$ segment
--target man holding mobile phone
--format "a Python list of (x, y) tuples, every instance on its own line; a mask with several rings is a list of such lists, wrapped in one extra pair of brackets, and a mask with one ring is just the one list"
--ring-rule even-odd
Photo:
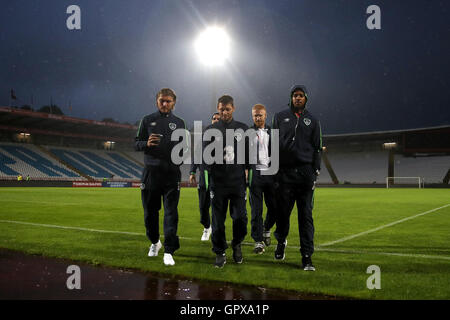
[[(144, 162), (145, 166), (142, 175), (141, 194), (144, 211), (144, 219), (147, 237), (152, 243), (148, 254), (149, 258), (157, 256), (162, 246), (159, 230), (159, 212), (161, 208), (161, 197), (164, 205), (164, 265), (175, 265), (173, 254), (180, 246), (177, 234), (178, 218), (178, 205), (180, 193), (180, 187), (181, 173), (178, 165), (173, 163), (171, 159), (172, 150), (180, 141), (171, 141), (172, 132), (177, 129), (186, 129), (184, 121), (172, 113), (176, 102), (176, 94), (171, 88), (163, 88), (156, 94), (156, 102), (158, 111), (144, 117), (141, 121), (135, 141), (135, 151), (144, 151)], [(187, 148), (189, 139), (185, 139)]]

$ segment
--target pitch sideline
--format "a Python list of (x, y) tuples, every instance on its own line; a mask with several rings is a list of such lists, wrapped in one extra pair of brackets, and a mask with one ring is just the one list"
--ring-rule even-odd
[(316, 247), (320, 248), (333, 245), (337, 243), (339, 243), (359, 237), (365, 235), (378, 231), (397, 224), (428, 214), (450, 206), (450, 204), (446, 204), (446, 205), (436, 208), (408, 217), (374, 228), (357, 234), (352, 235), (339, 239), (319, 245)]
[[(102, 233), (119, 234), (131, 235), (136, 236), (145, 236), (145, 234), (141, 233), (121, 231), (107, 230), (95, 229), (79, 227), (64, 226), (56, 225), (34, 223), (22, 221), (6, 220), (0, 220), (0, 223), (8, 223), (52, 228), (73, 230), (82, 231)], [(320, 246), (315, 248), (316, 251), (333, 252), (337, 253), (360, 254), (370, 254), (381, 255), (394, 256), (416, 258), (432, 259), (443, 260), (449, 260), (450, 262), (450, 257), (418, 254), (411, 254), (388, 252), (376, 252), (356, 250), (347, 250), (335, 249), (321, 248)], [(180, 239), (192, 241), (197, 241), (197, 239), (186, 237), (179, 237)], [(243, 242), (243, 244), (249, 246), (253, 246), (254, 243), (247, 242)], [(292, 246), (286, 246), (289, 248), (298, 250), (300, 247)], [(449, 204), (443, 207), (449, 206)], [(433, 209), (434, 211), (439, 209)]]

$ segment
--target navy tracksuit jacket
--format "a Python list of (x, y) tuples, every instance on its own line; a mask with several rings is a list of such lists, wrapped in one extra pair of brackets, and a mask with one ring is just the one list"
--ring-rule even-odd
[[(277, 226), (274, 234), (279, 243), (284, 242), (289, 232), (289, 220), (291, 212), (296, 201), (298, 210), (298, 220), (300, 239), (300, 251), (303, 256), (311, 256), (314, 251), (314, 227), (312, 215), (314, 191), (316, 178), (316, 171), (320, 169), (322, 146), (321, 130), (319, 121), (305, 108), (301, 114), (297, 115), (291, 105), (288, 109), (274, 115), (272, 129), (279, 129), (280, 167), (278, 178), (281, 187), (277, 203), (281, 206), (277, 217)], [(305, 87), (295, 86), (291, 91), (291, 99), (294, 92), (300, 88), (305, 92)]]
[[(179, 239), (177, 235), (178, 217), (178, 205), (180, 193), (180, 189), (179, 185), (181, 177), (179, 166), (174, 164), (171, 159), (171, 153), (178, 141), (171, 141), (171, 135), (174, 130), (179, 129), (186, 129), (185, 123), (182, 119), (177, 117), (171, 112), (164, 114), (158, 111), (144, 117), (141, 121), (135, 141), (135, 151), (144, 151), (144, 163), (145, 165), (142, 176), (141, 194), (144, 211), (144, 220), (148, 239), (153, 243), (157, 243), (160, 237), (159, 230), (159, 211), (161, 208), (161, 198), (163, 199), (164, 211), (164, 244), (165, 252), (172, 254), (179, 248)], [(147, 147), (147, 140), (152, 133), (162, 134), (160, 142), (158, 146)], [(188, 146), (188, 136), (185, 137), (186, 149)]]
[[(225, 222), (228, 205), (230, 203), (230, 214), (233, 221), (233, 238), (231, 243), (232, 247), (240, 244), (244, 239), (247, 233), (246, 188), (246, 183), (245, 170), (249, 169), (248, 160), (248, 141), (243, 134), (237, 132), (232, 142), (226, 143), (226, 129), (234, 130), (241, 129), (245, 132), (249, 127), (243, 123), (233, 120), (229, 124), (220, 119), (218, 122), (207, 127), (207, 130), (211, 128), (219, 130), (222, 134), (221, 143), (224, 158), (222, 164), (219, 163), (207, 164), (206, 167), (209, 173), (210, 183), (210, 190), (212, 213), (212, 250), (217, 254), (223, 254), (228, 247), (225, 234)], [(245, 164), (237, 164), (238, 152), (237, 154), (238, 141), (245, 143)], [(204, 148), (212, 142), (204, 140), (203, 144)], [(225, 163), (228, 158), (229, 163)]]

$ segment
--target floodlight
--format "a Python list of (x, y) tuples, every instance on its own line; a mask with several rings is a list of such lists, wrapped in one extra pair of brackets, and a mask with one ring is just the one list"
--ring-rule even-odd
[(383, 148), (387, 150), (395, 149), (397, 147), (397, 143), (395, 142), (385, 142), (387, 143), (383, 143)]
[(219, 27), (214, 26), (208, 28), (200, 34), (195, 43), (195, 48), (199, 56), (201, 61), (208, 66), (215, 66), (222, 65), (227, 58), (228, 60), (230, 49), (230, 39), (225, 30)]

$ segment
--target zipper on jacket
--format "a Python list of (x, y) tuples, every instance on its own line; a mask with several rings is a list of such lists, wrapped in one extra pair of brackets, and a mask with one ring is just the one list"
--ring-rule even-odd
[(298, 125), (300, 117), (301, 116), (297, 117), (297, 121), (294, 132), (294, 136), (292, 140), (295, 141), (296, 133), (296, 132)]

